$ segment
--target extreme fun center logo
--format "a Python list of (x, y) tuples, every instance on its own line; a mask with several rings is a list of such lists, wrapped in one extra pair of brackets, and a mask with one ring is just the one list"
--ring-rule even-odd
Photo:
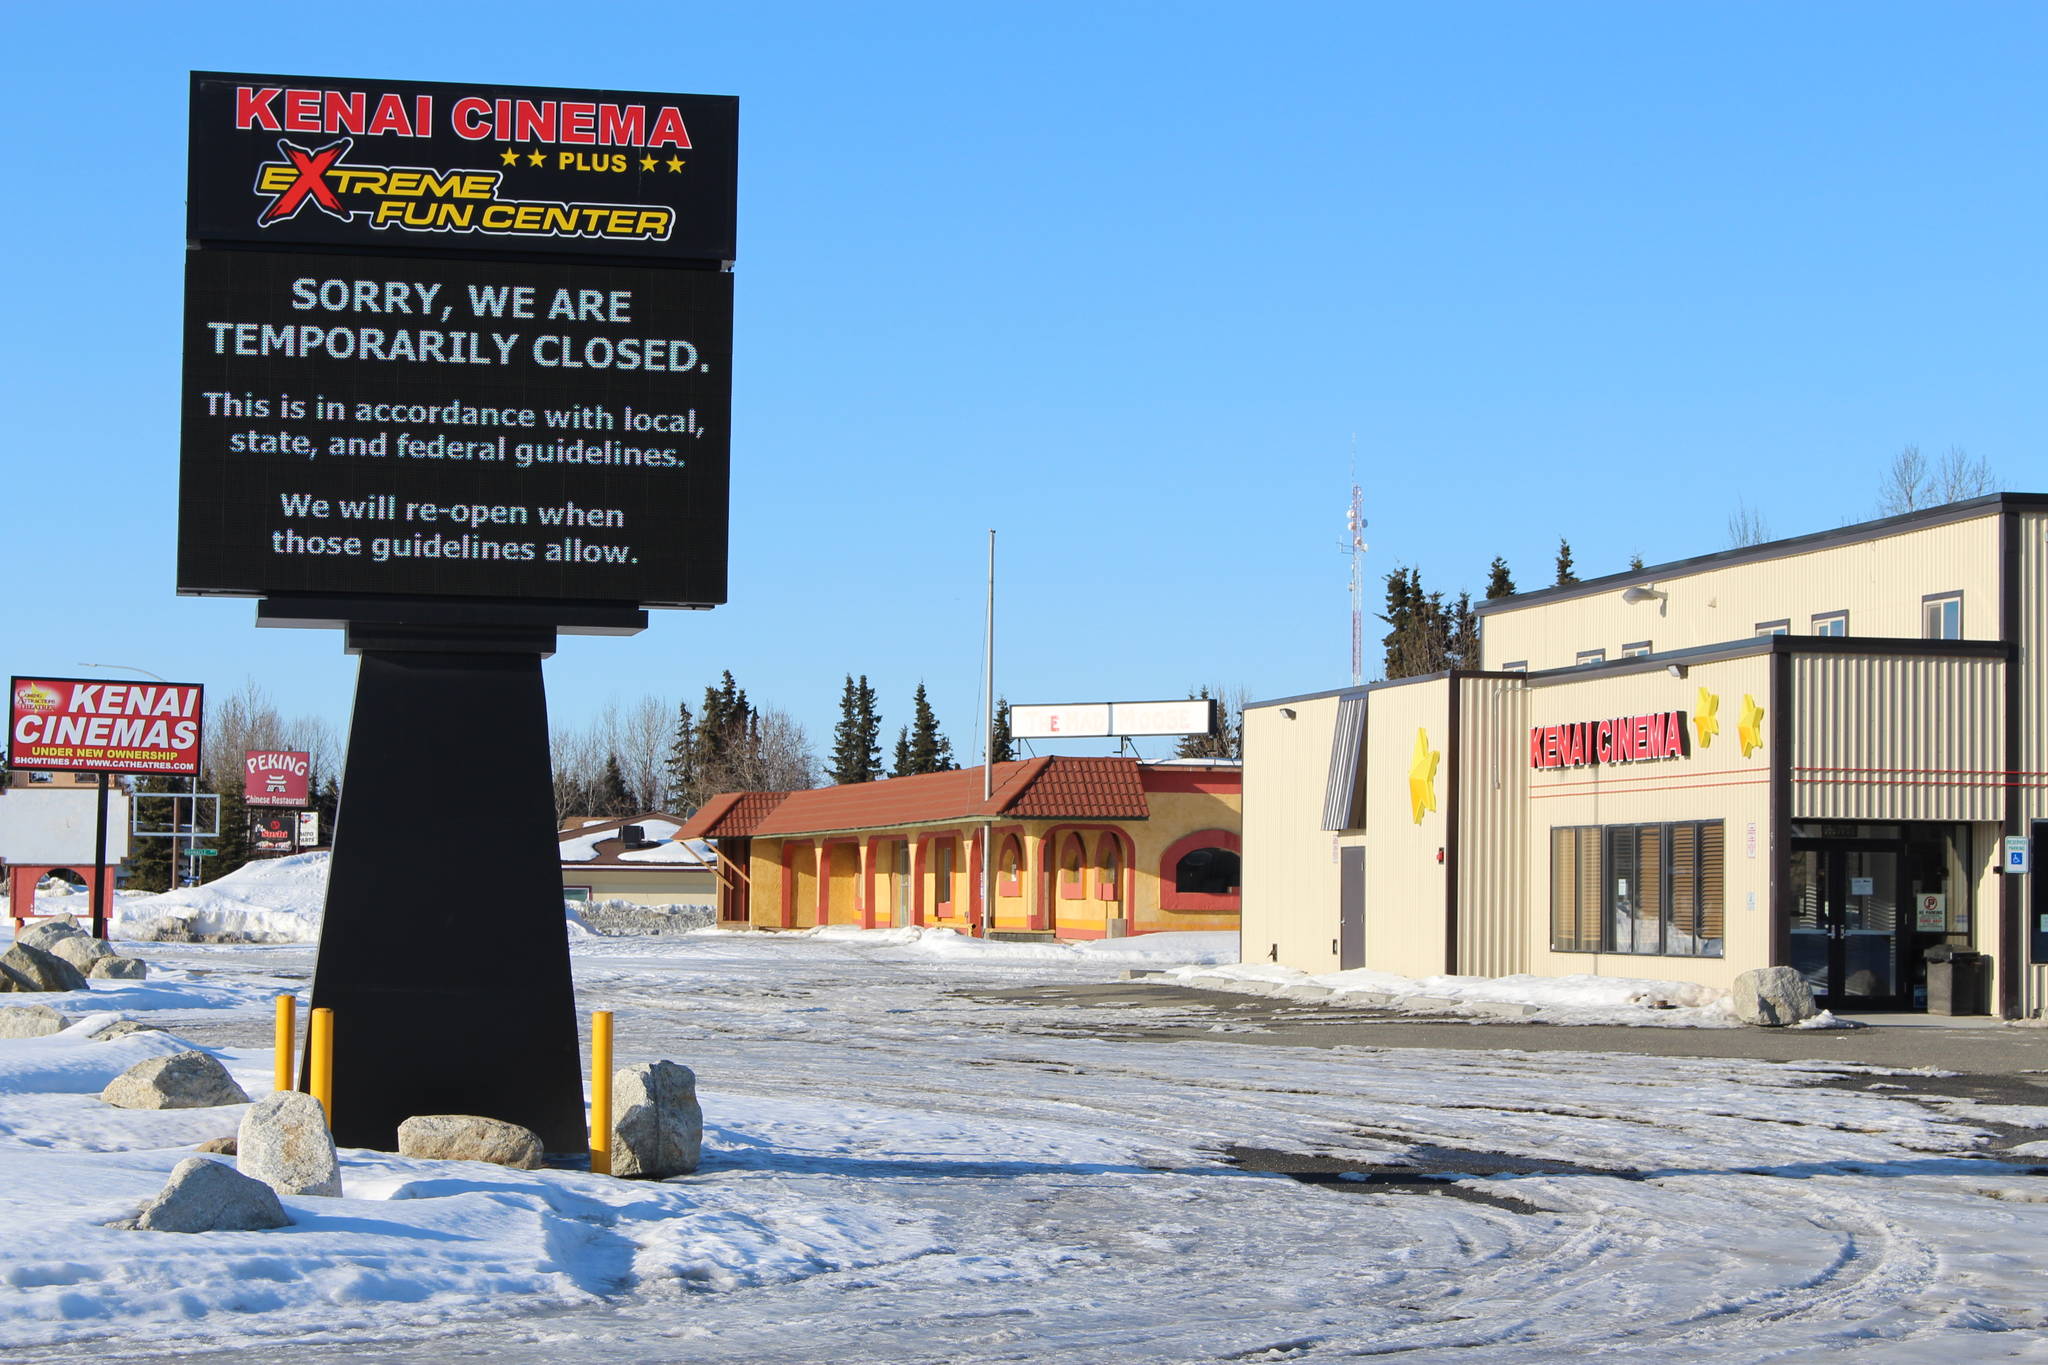
[(504, 237), (575, 238), (641, 242), (667, 241), (676, 227), (677, 209), (662, 203), (522, 197), (511, 192), (506, 180), (519, 174), (666, 177), (684, 174), (692, 139), (681, 111), (672, 106), (568, 100), (467, 97), (453, 100), (444, 129), (465, 144), (501, 142), (491, 165), (414, 165), (352, 160), (364, 139), (436, 139), (437, 103), (432, 95), (370, 97), (365, 91), (239, 85), (233, 95), (233, 126), (237, 132), (276, 133), (276, 157), (258, 163), (251, 190), (257, 201), (256, 225), (266, 229), (296, 219), (309, 208), (343, 223), (404, 232), (473, 233)]

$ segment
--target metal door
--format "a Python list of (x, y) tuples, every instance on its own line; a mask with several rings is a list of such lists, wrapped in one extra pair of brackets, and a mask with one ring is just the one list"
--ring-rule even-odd
[(1340, 848), (1340, 911), (1339, 966), (1342, 971), (1363, 967), (1365, 962), (1365, 848), (1359, 845)]

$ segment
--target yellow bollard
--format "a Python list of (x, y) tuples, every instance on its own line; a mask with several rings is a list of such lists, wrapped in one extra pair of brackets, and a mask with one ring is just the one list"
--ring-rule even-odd
[(595, 1011), (592, 1017), (592, 1091), (590, 1125), (590, 1168), (593, 1173), (611, 1174), (613, 1015), (611, 1011)]
[(309, 1091), (320, 1104), (331, 1133), (333, 1125), (333, 1010), (324, 1007), (311, 1010), (309, 1022)]
[(295, 1040), (295, 1020), (296, 998), (290, 994), (280, 994), (275, 999), (275, 1039), (274, 1088), (278, 1091), (289, 1091), (293, 1089), (293, 1055)]

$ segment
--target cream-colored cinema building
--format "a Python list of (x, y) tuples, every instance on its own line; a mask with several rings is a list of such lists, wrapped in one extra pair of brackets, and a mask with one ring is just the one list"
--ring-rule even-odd
[(1323, 972), (1362, 966), (1409, 975), (1592, 974), (1686, 980), (1724, 987), (1748, 967), (1791, 964), (1835, 1011), (1927, 1009), (1926, 949), (1943, 944), (1985, 956), (1944, 970), (1959, 997), (1988, 970), (1988, 1011), (2010, 1017), (2038, 1015), (2048, 979), (2028, 962), (2048, 959), (2048, 900), (2035, 873), (2008, 872), (2008, 836), (2048, 837), (2048, 495), (2003, 494), (1485, 603), (1481, 669), (1261, 702), (1245, 710), (1243, 957)]

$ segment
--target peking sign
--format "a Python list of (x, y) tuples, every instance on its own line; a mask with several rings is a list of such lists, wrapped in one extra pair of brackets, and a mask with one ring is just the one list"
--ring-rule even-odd
[(310, 755), (303, 751), (246, 750), (245, 755), (245, 803), (251, 806), (298, 808), (309, 804)]
[(1689, 755), (1685, 712), (1677, 710), (1532, 727), (1529, 733), (1529, 766), (1538, 770), (1588, 767), (1683, 758)]
[(178, 586), (183, 594), (287, 594), (702, 607), (725, 601), (737, 108), (733, 97), (197, 72), (192, 76)]
[(203, 685), (118, 683), (90, 680), (18, 676), (11, 678), (7, 765), (16, 770), (157, 774), (195, 776), (199, 771), (203, 705)]

